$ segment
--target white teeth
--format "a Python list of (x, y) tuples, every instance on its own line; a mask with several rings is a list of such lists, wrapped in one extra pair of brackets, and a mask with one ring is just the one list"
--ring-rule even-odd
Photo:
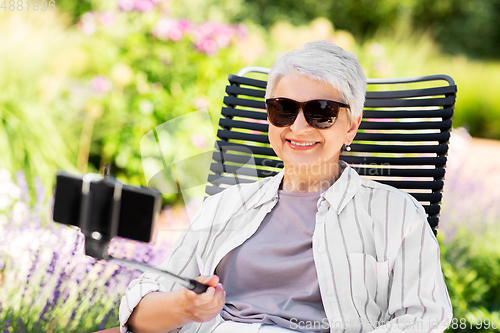
[(293, 144), (299, 146), (310, 146), (316, 144), (315, 142), (309, 143), (300, 143), (292, 141), (290, 142)]

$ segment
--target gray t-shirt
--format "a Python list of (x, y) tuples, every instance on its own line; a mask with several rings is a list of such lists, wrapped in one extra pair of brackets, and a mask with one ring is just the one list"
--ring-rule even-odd
[(313, 259), (312, 238), (315, 226), (316, 204), (322, 192), (301, 193), (279, 190), (279, 201), (272, 211), (266, 216), (255, 234), (225, 256), (218, 265), (216, 272), (226, 292), (226, 302), (221, 314), (224, 319), (237, 322), (273, 324), (288, 328), (299, 322), (306, 323), (310, 321), (317, 323), (317, 332), (328, 332), (321, 323), (325, 320), (326, 316), (319, 289), (318, 279)]

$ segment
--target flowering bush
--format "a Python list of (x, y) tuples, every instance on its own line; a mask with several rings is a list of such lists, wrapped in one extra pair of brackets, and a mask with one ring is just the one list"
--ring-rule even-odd
[[(39, 180), (36, 185), (38, 195), (33, 208), (29, 204), (29, 196), (23, 172), (16, 173), (16, 181), (12, 180), (9, 171), (0, 168), (0, 322), (4, 324), (4, 330), (19, 332), (45, 332), (92, 331), (118, 325), (118, 305), (130, 280), (137, 277), (142, 273), (133, 269), (116, 265), (112, 262), (98, 261), (84, 254), (84, 238), (77, 228), (62, 225), (52, 222), (50, 209), (51, 205)], [(118, 239), (114, 239), (110, 247), (110, 252), (117, 257), (138, 261), (154, 266), (159, 264), (172, 245), (170, 238), (146, 244)]]

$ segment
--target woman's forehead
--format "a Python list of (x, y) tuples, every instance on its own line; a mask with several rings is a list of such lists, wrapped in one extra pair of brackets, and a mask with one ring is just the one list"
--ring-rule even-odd
[(273, 97), (284, 97), (300, 101), (306, 101), (316, 99), (320, 99), (339, 100), (340, 96), (337, 90), (330, 85), (324, 82), (312, 79), (303, 75), (289, 74), (282, 77), (277, 83), (273, 92)]

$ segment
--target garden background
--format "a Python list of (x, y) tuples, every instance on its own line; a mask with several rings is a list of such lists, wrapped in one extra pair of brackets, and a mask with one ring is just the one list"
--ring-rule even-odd
[[(109, 162), (114, 175), (124, 183), (146, 185), (141, 162), (140, 140), (149, 131), (162, 123), (193, 111), (206, 108), (216, 129), (228, 73), (250, 65), (270, 67), (279, 53), (299, 47), (309, 40), (325, 39), (332, 40), (358, 57), (368, 77), (397, 77), (444, 73), (452, 76), (459, 85), (439, 233), (443, 270), (454, 308), (454, 317), (465, 323), (453, 331), (497, 331), (500, 318), (500, 180), (499, 176), (500, 104), (497, 94), (500, 83), (500, 2), (493, 0), (400, 0), (330, 0), (326, 1), (260, 0), (83, 0), (30, 1), (29, 12), (25, 1), (0, 1), (0, 328), (5, 332), (89, 332), (118, 325), (118, 304), (127, 284), (140, 273), (129, 268), (96, 261), (84, 255), (82, 237), (75, 229), (54, 224), (51, 218), (53, 186), (57, 169), (83, 173), (100, 171)], [(153, 242), (145, 245), (117, 238), (111, 242), (110, 253), (154, 265), (163, 259), (188, 220), (182, 196), (164, 195), (163, 208)], [(194, 146), (204, 146), (208, 142), (198, 135), (179, 130), (171, 133), (173, 140), (188, 140)]]

